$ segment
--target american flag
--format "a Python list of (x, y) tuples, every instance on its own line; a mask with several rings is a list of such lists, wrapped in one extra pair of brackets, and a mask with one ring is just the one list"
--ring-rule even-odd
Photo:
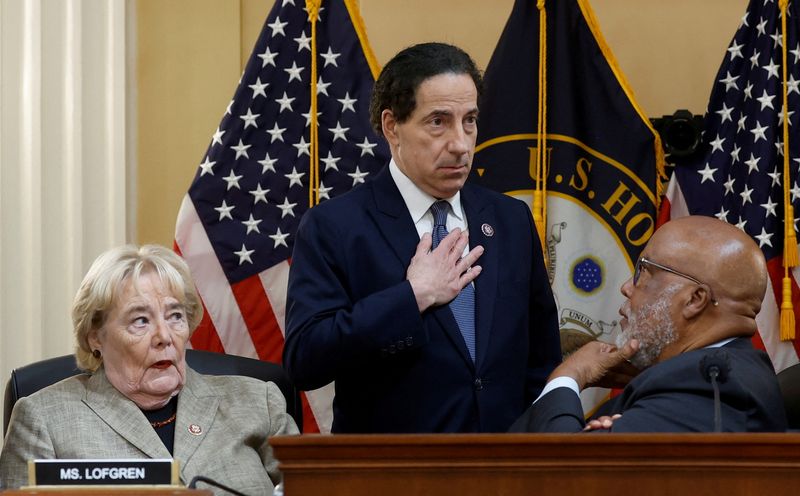
[[(767, 259), (771, 284), (757, 319), (759, 332), (753, 339), (756, 346), (768, 351), (777, 372), (798, 362), (799, 341), (781, 341), (779, 331), (784, 234), (784, 185), (788, 183), (791, 202), (796, 213), (800, 213), (800, 186), (796, 175), (800, 158), (800, 142), (797, 138), (800, 115), (800, 46), (798, 42), (798, 24), (800, 17), (796, 2), (789, 2), (786, 41), (788, 106), (790, 177), (784, 176), (783, 101), (783, 39), (780, 7), (777, 0), (752, 0), (730, 45), (714, 82), (706, 117), (702, 152), (694, 163), (677, 166), (669, 186), (665, 206), (671, 218), (692, 214), (711, 215), (735, 225), (750, 235), (759, 245)], [(800, 290), (797, 283), (800, 272), (796, 267), (790, 271), (795, 315), (800, 317)]]
[[(206, 310), (202, 323), (191, 339), (192, 347), (280, 362), (284, 339), (285, 304), (289, 266), (294, 236), (301, 217), (315, 201), (311, 102), (312, 80), (312, 50), (316, 49), (316, 94), (317, 100), (319, 201), (334, 197), (369, 179), (389, 158), (388, 146), (371, 131), (367, 109), (378, 65), (368, 45), (356, 3), (349, 0), (325, 0), (315, 18), (316, 32), (312, 39), (312, 28), (305, 0), (278, 0), (271, 10), (235, 92), (210, 143), (178, 214), (174, 248), (188, 261)], [(304, 395), (304, 432), (329, 431), (331, 423), (331, 386)]]

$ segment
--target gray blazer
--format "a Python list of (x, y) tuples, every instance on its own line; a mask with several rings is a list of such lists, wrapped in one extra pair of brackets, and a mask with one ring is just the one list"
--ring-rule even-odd
[[(268, 441), (271, 436), (299, 433), (293, 419), (286, 413), (285, 400), (275, 384), (240, 376), (205, 376), (187, 368), (185, 385), (179, 396), (174, 441), (174, 458), (180, 462), (181, 481), (186, 485), (195, 475), (203, 475), (247, 494), (255, 495), (270, 494), (280, 475)], [(14, 408), (0, 459), (0, 487), (11, 488), (27, 485), (27, 460), (62, 458), (171, 458), (170, 454), (139, 408), (112, 386), (101, 367), (95, 374), (71, 377), (19, 400)], [(199, 426), (201, 432), (197, 435), (190, 433), (190, 426)]]

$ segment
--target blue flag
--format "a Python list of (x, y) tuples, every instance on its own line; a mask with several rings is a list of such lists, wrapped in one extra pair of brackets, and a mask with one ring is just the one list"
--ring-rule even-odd
[[(549, 275), (559, 309), (562, 350), (567, 355), (593, 338), (613, 342), (618, 330), (618, 309), (623, 299), (618, 289), (632, 273), (635, 260), (656, 227), (659, 174), (664, 169), (660, 140), (637, 104), (600, 32), (587, 0), (547, 1), (542, 12), (533, 0), (517, 0), (487, 69), (480, 109), (478, 145), (471, 180), (530, 202), (536, 215), (535, 190), (543, 191), (541, 233), (548, 261)], [(584, 405), (589, 409), (599, 401), (591, 391), (584, 396)], [(537, 164), (544, 164), (544, 169), (537, 172)]]

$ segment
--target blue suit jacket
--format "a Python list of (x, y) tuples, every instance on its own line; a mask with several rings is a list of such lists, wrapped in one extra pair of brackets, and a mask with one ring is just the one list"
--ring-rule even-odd
[(461, 197), (468, 221), (471, 246), (484, 245), (485, 251), (478, 263), (484, 269), (476, 280), (476, 363), (472, 362), (449, 306), (437, 306), (420, 314), (405, 273), (420, 239), (402, 197), (386, 167), (370, 182), (310, 210), (301, 222), (295, 243), (288, 289), (286, 339), (283, 358), (286, 370), (301, 390), (315, 389), (335, 380), (333, 432), (504, 432), (541, 390), (550, 371), (561, 361), (556, 309), (544, 267), (540, 243), (533, 227), (530, 211), (523, 202), (476, 186), (464, 185)]
[[(630, 382), (620, 395), (606, 402), (592, 418), (619, 413), (623, 416), (613, 422), (612, 432), (714, 432), (714, 402), (712, 385), (704, 379), (699, 366), (703, 357), (714, 352), (717, 348), (704, 348), (681, 354), (648, 368)], [(725, 382), (720, 385), (722, 431), (729, 432), (785, 431), (787, 426), (783, 401), (772, 365), (766, 353), (754, 349), (749, 339), (739, 338), (722, 347), (730, 357), (731, 369)], [(576, 394), (567, 388), (556, 388), (537, 401), (510, 429), (514, 432), (580, 432), (585, 424), (581, 404)]]

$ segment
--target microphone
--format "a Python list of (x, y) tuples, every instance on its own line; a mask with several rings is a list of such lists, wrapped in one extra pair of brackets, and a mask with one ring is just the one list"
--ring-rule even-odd
[(195, 489), (198, 482), (203, 482), (207, 484), (221, 489), (237, 496), (247, 496), (242, 493), (214, 480), (204, 476), (198, 475), (193, 477), (187, 487), (190, 489)]
[(731, 369), (730, 358), (727, 352), (722, 349), (718, 349), (705, 355), (701, 360), (699, 365), (701, 374), (706, 381), (711, 383), (714, 393), (714, 432), (721, 432), (721, 409), (719, 385), (727, 381)]

